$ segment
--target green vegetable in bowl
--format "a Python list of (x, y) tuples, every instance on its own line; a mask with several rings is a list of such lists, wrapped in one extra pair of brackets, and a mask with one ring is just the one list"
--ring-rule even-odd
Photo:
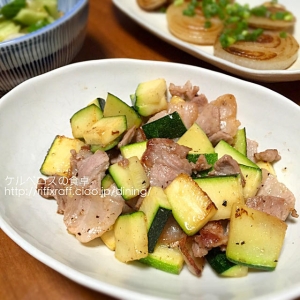
[(57, 0), (33, 0), (29, 1), (23, 0), (14, 0), (0, 8), (0, 42), (14, 38), (21, 35), (35, 31), (41, 28), (50, 24), (61, 16), (61, 13), (58, 9)]

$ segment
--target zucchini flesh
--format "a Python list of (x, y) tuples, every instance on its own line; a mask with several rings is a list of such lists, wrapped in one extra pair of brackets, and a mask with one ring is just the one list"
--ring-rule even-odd
[(102, 111), (97, 105), (93, 104), (91, 104), (78, 111), (71, 117), (70, 121), (72, 132), (73, 137), (76, 138), (82, 139), (85, 131), (89, 130), (92, 126), (95, 123), (103, 117), (103, 115)]
[(142, 263), (163, 271), (166, 272), (174, 274), (179, 274), (182, 269), (184, 264), (184, 260), (182, 255), (179, 250), (174, 248), (170, 248), (165, 245), (157, 245), (153, 253), (149, 253), (146, 257), (139, 260)]
[(211, 249), (205, 257), (210, 266), (211, 266), (216, 273), (222, 276), (229, 277), (239, 277), (246, 276), (248, 273), (248, 267), (235, 264), (227, 259), (226, 252), (221, 250), (218, 246), (215, 248)]
[(127, 262), (140, 259), (146, 257), (148, 254), (148, 245), (147, 232), (146, 219), (145, 215), (142, 211), (138, 211), (131, 214), (127, 214), (119, 216), (114, 226), (115, 242), (115, 257), (122, 262)]
[(103, 113), (104, 117), (109, 117), (113, 116), (124, 115), (126, 116), (127, 124), (127, 128), (129, 129), (133, 127), (134, 126), (137, 128), (141, 125), (142, 121), (141, 117), (140, 117), (134, 109), (128, 105), (123, 101), (121, 99), (110, 93), (108, 93), (105, 104)]
[(244, 128), (238, 130), (236, 135), (234, 139), (234, 142), (233, 147), (241, 153), (246, 156), (247, 156), (247, 146), (246, 129)]
[(199, 231), (214, 215), (217, 211), (216, 207), (212, 201), (208, 196), (191, 177), (186, 174), (180, 174), (166, 187), (165, 192), (170, 203), (172, 208), (172, 213), (174, 217), (180, 226), (187, 235), (193, 235)]
[(152, 122), (144, 124), (142, 127), (147, 139), (156, 138), (167, 138), (172, 139), (180, 137), (185, 133), (187, 129), (186, 128), (179, 114), (176, 111), (172, 113)]
[(214, 148), (206, 134), (195, 122), (179, 139), (177, 142), (178, 144), (186, 146), (190, 148), (191, 148), (190, 152), (188, 153), (193, 154), (214, 153), (215, 152)]
[(44, 175), (49, 176), (56, 175), (68, 177), (70, 169), (70, 159), (71, 155), (70, 151), (74, 149), (77, 153), (84, 144), (84, 143), (78, 139), (74, 139), (63, 136), (57, 135), (54, 139), (50, 148), (48, 151), (40, 169), (40, 172)]
[(252, 268), (256, 268), (266, 270), (274, 270), (277, 264), (283, 243), (287, 227), (287, 224), (278, 218), (263, 212), (250, 208), (245, 205), (237, 204), (233, 204), (232, 211), (230, 220), (229, 237), (226, 251), (226, 255), (229, 260), (235, 263), (247, 266)]
[(130, 144), (120, 147), (120, 151), (123, 157), (125, 158), (129, 158), (135, 156), (136, 156), (140, 159), (141, 159), (147, 147), (147, 141), (141, 141), (143, 142), (139, 142), (131, 144)]

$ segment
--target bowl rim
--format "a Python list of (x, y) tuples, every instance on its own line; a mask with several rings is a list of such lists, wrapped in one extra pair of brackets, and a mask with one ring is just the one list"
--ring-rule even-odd
[(22, 36), (14, 38), (13, 39), (0, 42), (0, 48), (8, 46), (13, 46), (20, 43), (29, 41), (33, 38), (38, 37), (44, 34), (48, 31), (54, 30), (57, 27), (69, 19), (70, 19), (78, 12), (84, 8), (84, 6), (88, 5), (90, 1), (86, 0), (79, 0), (70, 10), (61, 17), (56, 20), (52, 23), (46, 26), (31, 33), (28, 33)]

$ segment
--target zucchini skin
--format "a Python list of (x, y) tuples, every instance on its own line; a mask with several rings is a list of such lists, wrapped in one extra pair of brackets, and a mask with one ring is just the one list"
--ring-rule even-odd
[(143, 125), (142, 128), (145, 134), (147, 139), (156, 138), (167, 138), (172, 139), (181, 137), (187, 130), (179, 114), (176, 111), (171, 114), (165, 116), (155, 121)]
[(159, 208), (148, 232), (148, 251), (149, 253), (153, 253), (158, 240), (161, 233), (169, 217), (172, 213), (172, 211), (168, 209), (161, 207), (159, 207)]

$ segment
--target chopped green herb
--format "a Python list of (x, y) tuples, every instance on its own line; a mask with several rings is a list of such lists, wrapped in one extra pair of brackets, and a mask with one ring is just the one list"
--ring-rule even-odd
[(286, 38), (287, 37), (287, 33), (285, 32), (280, 32), (280, 34), (279, 34), (281, 38)]

